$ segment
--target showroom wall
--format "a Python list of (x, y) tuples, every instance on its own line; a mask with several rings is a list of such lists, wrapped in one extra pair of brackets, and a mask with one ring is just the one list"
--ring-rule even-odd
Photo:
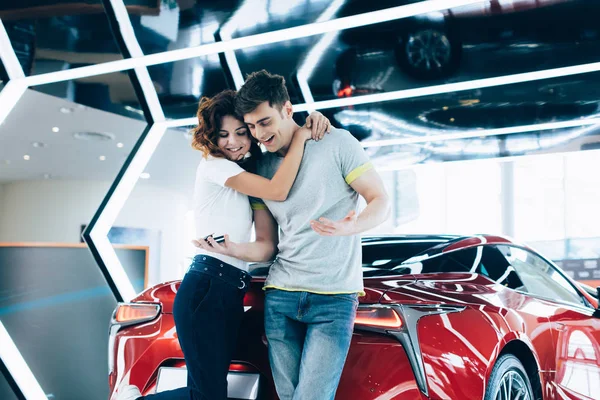
[[(1, 185), (4, 202), (0, 202), (0, 242), (33, 242), (78, 243), (81, 237), (81, 226), (88, 224), (100, 204), (97, 199), (102, 199), (110, 186), (110, 182), (80, 181), (22, 181)], [(189, 195), (141, 181), (132, 192), (130, 199), (115, 222), (114, 226), (154, 230), (162, 232), (160, 248), (149, 250), (159, 252), (160, 259), (149, 265), (149, 285), (181, 278), (187, 261), (188, 239), (185, 228), (186, 214), (189, 208)]]
[(2, 221), (2, 212), (4, 204), (4, 198), (5, 188), (4, 184), (0, 184), (0, 221)]
[(4, 201), (1, 207), (0, 241), (33, 242), (53, 242), (78, 243), (81, 230), (80, 226), (90, 220), (98, 206), (97, 199), (102, 197), (110, 187), (110, 182), (99, 183), (91, 181), (17, 181), (3, 185), (4, 193)]

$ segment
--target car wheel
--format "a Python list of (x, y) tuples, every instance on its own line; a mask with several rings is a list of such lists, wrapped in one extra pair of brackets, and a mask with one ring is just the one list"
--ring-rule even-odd
[(462, 45), (459, 40), (455, 39), (446, 31), (434, 28), (426, 28), (417, 30), (400, 35), (395, 50), (396, 59), (400, 67), (413, 77), (420, 79), (438, 79), (449, 75), (455, 71), (459, 65), (462, 53)]
[(531, 384), (524, 367), (520, 361), (513, 355), (508, 354), (499, 358), (494, 367), (487, 386), (484, 400), (535, 400)]

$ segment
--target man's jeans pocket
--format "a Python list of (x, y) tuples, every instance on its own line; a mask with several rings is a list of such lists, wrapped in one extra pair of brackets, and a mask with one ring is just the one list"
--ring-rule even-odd
[(359, 302), (357, 293), (352, 293), (348, 294), (338, 294), (332, 295), (334, 298), (351, 302), (358, 306)]

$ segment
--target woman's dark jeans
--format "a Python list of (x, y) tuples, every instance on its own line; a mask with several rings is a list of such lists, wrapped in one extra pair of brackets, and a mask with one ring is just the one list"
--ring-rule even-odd
[(188, 372), (187, 387), (159, 393), (142, 397), (148, 400), (171, 400), (175, 399), (196, 400), (227, 400), (227, 378), (232, 354), (235, 348), (239, 327), (244, 314), (243, 299), (251, 279), (250, 275), (246, 272), (212, 257), (205, 255), (197, 255), (179, 287), (173, 306), (173, 313), (179, 341), (184, 355)]

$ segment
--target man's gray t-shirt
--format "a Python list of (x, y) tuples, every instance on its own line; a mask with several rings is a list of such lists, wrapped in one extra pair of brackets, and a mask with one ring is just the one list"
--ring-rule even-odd
[[(358, 141), (347, 130), (333, 129), (321, 142), (308, 141), (297, 177), (286, 201), (280, 202), (265, 200), (266, 205), (280, 226), (279, 252), (269, 272), (265, 287), (291, 291), (305, 291), (322, 294), (363, 293), (361, 240), (359, 235), (349, 236), (320, 236), (310, 227), (310, 221), (323, 217), (336, 221), (342, 219), (352, 210), (357, 211), (359, 196), (349, 184), (373, 167), (367, 155)], [(281, 164), (283, 157), (276, 153), (268, 153), (259, 161), (258, 174), (271, 179)], [(265, 207), (260, 203), (253, 199), (253, 208)]]

